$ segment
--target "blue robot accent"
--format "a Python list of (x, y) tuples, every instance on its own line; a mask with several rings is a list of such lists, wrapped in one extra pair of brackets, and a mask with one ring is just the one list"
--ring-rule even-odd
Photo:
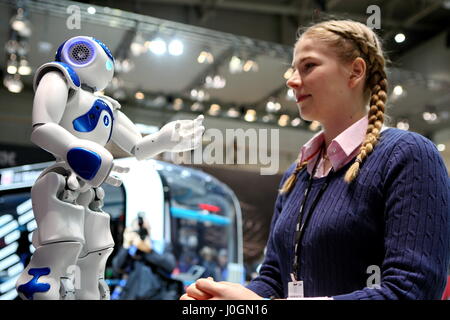
[[(93, 131), (96, 127), (98, 123), (100, 118), (100, 114), (104, 111), (108, 112), (111, 118), (111, 129), (110, 134), (108, 140), (110, 139), (112, 131), (112, 124), (114, 119), (113, 114), (109, 106), (101, 99), (97, 99), (89, 111), (83, 115), (73, 120), (73, 126), (76, 131), (83, 132), (89, 132)], [(109, 118), (107, 121), (107, 116), (105, 115), (103, 122), (105, 126), (109, 126)]]
[(109, 48), (102, 42), (101, 41), (94, 38), (91, 38), (100, 45), (111, 60), (114, 62), (114, 58)]
[(81, 148), (72, 148), (67, 154), (67, 160), (72, 169), (81, 177), (84, 179), (89, 180), (93, 179), (101, 166), (102, 160), (98, 154), (87, 149)]
[(64, 41), (59, 47), (57, 50), (55, 57), (55, 61), (60, 62), (61, 62), (61, 57), (62, 49), (67, 41)]
[(57, 63), (62, 66), (63, 66), (65, 70), (67, 70), (68, 73), (71, 78), (71, 79), (76, 86), (79, 87), (81, 86), (80, 80), (76, 72), (68, 65), (62, 62), (55, 61), (57, 62), (54, 63)]
[(26, 298), (33, 301), (34, 294), (40, 292), (47, 292), (50, 288), (50, 284), (46, 283), (38, 283), (39, 277), (50, 274), (50, 268), (46, 267), (44, 268), (33, 268), (29, 269), (28, 274), (34, 277), (30, 281), (24, 284), (19, 286), (17, 290), (22, 293), (23, 293)]

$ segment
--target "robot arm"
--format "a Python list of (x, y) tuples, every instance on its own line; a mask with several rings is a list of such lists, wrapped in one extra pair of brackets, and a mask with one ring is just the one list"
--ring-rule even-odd
[(97, 187), (107, 179), (113, 166), (113, 157), (105, 148), (94, 142), (77, 138), (58, 124), (61, 119), (65, 109), (69, 92), (69, 88), (65, 79), (61, 73), (57, 71), (52, 71), (45, 74), (40, 81), (36, 91), (33, 106), (33, 131), (31, 137), (31, 141), (40, 147), (67, 162), (76, 174), (84, 180), (90, 185)]
[(198, 116), (195, 120), (179, 120), (173, 121), (165, 125), (158, 132), (142, 137), (135, 125), (126, 115), (119, 111), (116, 111), (116, 123), (113, 131), (112, 138), (115, 143), (123, 149), (133, 155), (139, 160), (149, 158), (165, 151), (180, 152), (191, 150), (196, 148), (200, 144), (202, 135), (205, 129), (202, 125), (203, 115)]

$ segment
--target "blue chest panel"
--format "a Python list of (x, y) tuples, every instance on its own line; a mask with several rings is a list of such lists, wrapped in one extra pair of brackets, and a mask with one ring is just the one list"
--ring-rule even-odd
[(101, 99), (97, 99), (92, 106), (88, 112), (81, 116), (73, 120), (73, 126), (76, 131), (83, 132), (91, 132), (96, 128), (98, 123), (100, 119), (100, 114), (104, 111), (108, 112), (110, 119), (105, 115), (102, 120), (103, 124), (107, 127), (111, 124), (110, 134), (108, 140), (108, 142), (110, 138), (112, 133), (113, 122), (114, 118), (113, 119), (113, 114), (109, 106)]
[(43, 292), (47, 292), (50, 288), (50, 284), (46, 283), (38, 283), (39, 277), (50, 274), (50, 268), (32, 268), (27, 272), (34, 277), (28, 282), (18, 287), (18, 291), (24, 294), (25, 297), (30, 300), (33, 300), (34, 293)]

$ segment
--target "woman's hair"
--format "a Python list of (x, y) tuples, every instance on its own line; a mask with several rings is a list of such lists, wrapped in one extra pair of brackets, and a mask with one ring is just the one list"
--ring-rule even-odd
[[(370, 94), (370, 99), (368, 115), (368, 126), (365, 137), (355, 161), (347, 171), (344, 178), (347, 183), (351, 182), (357, 177), (360, 167), (364, 161), (373, 150), (379, 139), (380, 134), (384, 119), (385, 104), (387, 100), (387, 79), (385, 69), (386, 60), (381, 46), (381, 42), (375, 32), (363, 24), (355, 21), (347, 20), (330, 20), (318, 23), (299, 31), (299, 39), (306, 36), (322, 42), (328, 45), (337, 55), (340, 60), (344, 63), (353, 62), (356, 58), (361, 57), (366, 62), (366, 80), (364, 88), (364, 94), (369, 98), (368, 94)], [(300, 158), (292, 175), (285, 182), (280, 191), (282, 193), (289, 192), (292, 188), (296, 181), (298, 173), (307, 165), (307, 161), (300, 163)]]

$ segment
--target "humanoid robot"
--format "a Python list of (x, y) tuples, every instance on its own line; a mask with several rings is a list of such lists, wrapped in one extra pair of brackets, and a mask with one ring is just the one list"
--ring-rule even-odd
[(179, 120), (168, 123), (156, 133), (143, 137), (130, 119), (120, 111), (121, 105), (112, 98), (99, 94), (111, 81), (114, 71), (114, 59), (109, 49), (101, 42), (91, 37), (79, 36), (65, 41), (57, 51), (55, 61), (44, 64), (36, 72), (34, 80), (35, 93), (32, 118), (33, 130), (31, 137), (32, 142), (56, 156), (56, 163), (45, 170), (38, 178), (31, 191), (33, 209), (37, 225), (32, 238), (32, 243), (36, 249), (31, 260), (18, 279), (15, 287), (22, 299), (110, 299), (109, 289), (104, 279), (105, 263), (113, 250), (114, 242), (110, 232), (109, 215), (102, 211), (104, 192), (101, 186), (104, 182), (119, 187), (122, 181), (113, 173), (129, 171), (114, 164), (112, 154), (104, 147), (110, 139), (139, 160), (148, 158), (165, 151), (180, 152), (196, 148), (200, 143), (204, 131), (202, 114), (194, 120)]

